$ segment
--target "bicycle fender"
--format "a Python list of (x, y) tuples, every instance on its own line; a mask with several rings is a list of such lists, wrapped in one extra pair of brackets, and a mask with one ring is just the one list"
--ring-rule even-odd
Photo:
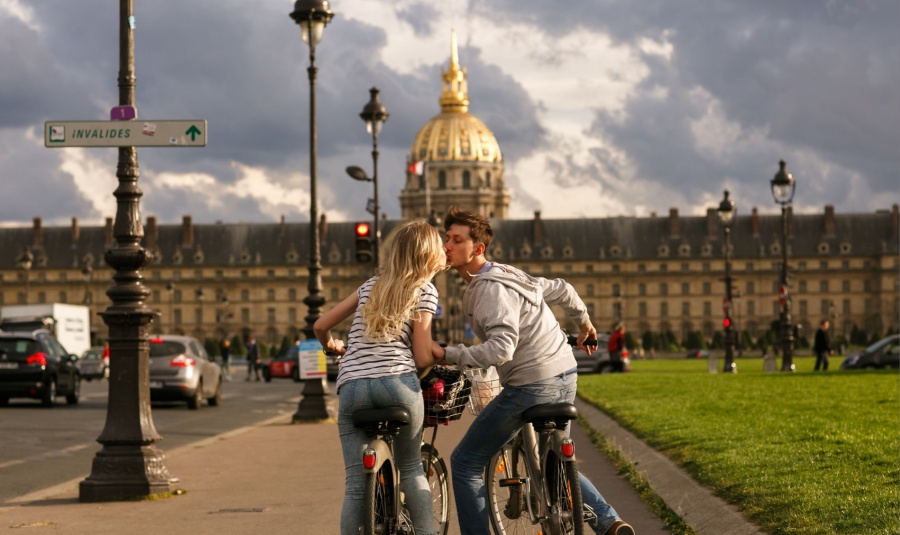
[(374, 450), (376, 455), (376, 462), (372, 469), (364, 469), (364, 473), (377, 473), (388, 459), (392, 459), (392, 454), (386, 443), (380, 440), (376, 440), (366, 447)]
[(565, 457), (562, 452), (563, 440), (570, 438), (566, 433), (560, 430), (556, 430), (551, 436), (549, 440), (549, 446), (559, 459), (576, 461), (576, 455), (573, 454), (572, 457)]

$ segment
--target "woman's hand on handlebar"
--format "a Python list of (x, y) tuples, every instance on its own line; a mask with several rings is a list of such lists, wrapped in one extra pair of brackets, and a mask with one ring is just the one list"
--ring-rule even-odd
[(580, 326), (579, 327), (579, 333), (577, 339), (577, 347), (585, 351), (587, 355), (591, 355), (597, 347), (597, 333), (595, 328), (589, 320), (588, 322)]
[(323, 348), (326, 354), (332, 356), (343, 356), (346, 351), (343, 340), (339, 339), (338, 340), (330, 339), (327, 344)]

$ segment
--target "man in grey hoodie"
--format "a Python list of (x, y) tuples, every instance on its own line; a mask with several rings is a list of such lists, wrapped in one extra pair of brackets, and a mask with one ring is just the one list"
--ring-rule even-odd
[[(522, 428), (522, 412), (535, 405), (575, 400), (577, 378), (576, 361), (565, 334), (548, 305), (560, 305), (579, 328), (577, 347), (590, 353), (593, 349), (585, 344), (585, 340), (596, 340), (596, 333), (583, 302), (572, 287), (562, 279), (550, 280), (531, 276), (511, 266), (488, 262), (484, 255), (494, 236), (488, 219), (478, 214), (459, 210), (453, 207), (445, 218), (445, 250), (448, 262), (469, 284), (462, 301), (466, 319), (482, 343), (471, 346), (460, 345), (441, 348), (435, 343), (434, 354), (449, 363), (467, 367), (485, 368), (496, 366), (503, 390), (477, 417), (451, 456), (451, 471), (460, 527), (462, 535), (489, 534), (489, 522), (484, 493), (483, 472), (493, 455)], [(588, 479), (579, 474), (584, 502), (598, 515), (590, 524), (598, 535), (634, 535), (632, 527), (623, 521)]]

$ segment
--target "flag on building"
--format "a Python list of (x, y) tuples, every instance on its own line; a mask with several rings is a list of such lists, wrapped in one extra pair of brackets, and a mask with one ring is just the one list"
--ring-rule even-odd
[(410, 174), (419, 175), (424, 175), (424, 167), (425, 161), (418, 161), (410, 164), (408, 169)]

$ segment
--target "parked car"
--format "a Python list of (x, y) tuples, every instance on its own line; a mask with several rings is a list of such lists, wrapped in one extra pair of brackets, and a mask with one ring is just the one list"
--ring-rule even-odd
[(299, 369), (299, 345), (294, 345), (285, 353), (271, 359), (263, 365), (262, 370), (263, 377), (266, 382), (271, 382), (272, 378), (290, 378), (296, 381), (300, 382)]
[(92, 347), (84, 352), (79, 359), (76, 364), (82, 378), (89, 381), (95, 379), (105, 379), (109, 377), (109, 352), (108, 347)]
[(222, 376), (220, 365), (210, 359), (202, 344), (196, 338), (176, 335), (160, 335), (150, 339), (150, 359), (149, 381), (151, 401), (186, 401), (190, 409), (195, 410), (200, 408), (204, 398), (210, 406), (217, 406), (221, 404)]
[[(596, 350), (589, 356), (583, 351), (576, 348), (573, 348), (577, 364), (577, 369), (579, 374), (590, 373), (613, 373), (612, 365), (607, 348), (609, 338), (609, 334), (598, 334), (598, 345)], [(623, 365), (624, 371), (630, 371), (631, 369), (629, 352), (627, 348), (623, 350)], [(573, 339), (573, 334), (568, 337)]]
[(860, 352), (853, 353), (845, 358), (840, 365), (840, 369), (867, 369), (900, 368), (900, 335), (895, 334), (886, 337), (871, 345)]
[(79, 402), (81, 377), (76, 364), (78, 357), (68, 353), (52, 334), (44, 330), (38, 330), (31, 332), (0, 332), (0, 405), (6, 405), (10, 398), (26, 398), (39, 399), (44, 406), (52, 408), (58, 396), (65, 396), (68, 404), (73, 405)]
[(702, 349), (690, 349), (687, 353), (686, 358), (691, 359), (704, 359), (709, 358), (709, 351)]

